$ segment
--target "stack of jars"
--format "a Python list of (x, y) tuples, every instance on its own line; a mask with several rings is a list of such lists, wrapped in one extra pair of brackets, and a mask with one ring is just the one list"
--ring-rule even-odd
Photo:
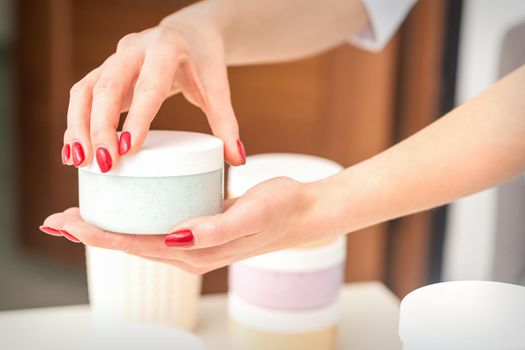
[[(346, 240), (342, 237), (335, 240), (330, 240), (261, 255), (233, 264), (229, 271), (229, 310), (232, 345), (233, 349), (271, 349), (306, 350), (311, 349), (322, 350), (335, 349), (337, 345), (337, 329), (341, 310), (339, 296), (343, 281), (346, 250)], [(329, 160), (312, 156), (297, 154), (262, 154), (248, 157), (246, 166), (229, 169), (228, 192), (230, 197), (237, 197), (259, 183), (278, 176), (285, 176), (301, 182), (309, 182), (319, 180), (335, 174), (342, 170), (341, 166)]]

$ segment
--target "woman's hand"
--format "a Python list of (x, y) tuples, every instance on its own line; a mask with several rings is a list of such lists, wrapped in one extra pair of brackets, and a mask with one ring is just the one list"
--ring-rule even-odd
[[(62, 159), (64, 164), (82, 167), (95, 157), (102, 172), (107, 172), (117, 163), (120, 156), (138, 151), (145, 138), (151, 123), (164, 100), (171, 95), (182, 92), (186, 99), (203, 110), (214, 134), (225, 142), (225, 158), (231, 165), (239, 165), (245, 162), (244, 148), (239, 138), (238, 126), (231, 103), (222, 36), (216, 23), (201, 13), (197, 16), (191, 11), (182, 10), (162, 21), (160, 25), (138, 33), (128, 34), (119, 41), (115, 52), (100, 66), (88, 74), (71, 88)], [(116, 131), (121, 112), (129, 111), (119, 139)]]
[(240, 198), (227, 201), (224, 213), (211, 216), (194, 218), (175, 227), (173, 233), (166, 235), (140, 235), (118, 234), (104, 231), (83, 221), (80, 216), (78, 208), (71, 208), (61, 213), (52, 215), (45, 220), (41, 230), (50, 234), (63, 235), (70, 240), (79, 241), (87, 245), (123, 251), (152, 260), (164, 262), (181, 268), (192, 273), (204, 273), (249, 257), (306, 243), (336, 237), (323, 229), (323, 223), (330, 216), (322, 213), (325, 209), (319, 210), (316, 191), (310, 185), (299, 183), (288, 178), (277, 178), (265, 182), (253, 188)]

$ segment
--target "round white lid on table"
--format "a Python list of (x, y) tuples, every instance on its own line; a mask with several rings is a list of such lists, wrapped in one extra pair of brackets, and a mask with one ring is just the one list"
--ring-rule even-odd
[(274, 333), (303, 333), (319, 331), (335, 326), (340, 320), (342, 307), (340, 297), (330, 304), (320, 308), (309, 310), (299, 310), (290, 311), (271, 309), (258, 306), (243, 300), (243, 299), (233, 292), (229, 292), (228, 297), (228, 313), (233, 319), (242, 324), (259, 330)]
[(218, 138), (211, 135), (201, 133), (180, 131), (152, 130), (148, 134), (143, 145), (137, 153), (132, 155), (126, 155), (120, 158), (118, 163), (108, 172), (103, 174), (94, 159), (87, 165), (78, 170), (100, 174), (114, 176), (141, 177), (160, 177), (194, 175), (214, 171), (222, 168), (224, 164), (223, 155), (223, 142)]
[(330, 243), (311, 248), (291, 248), (256, 256), (237, 262), (240, 264), (254, 268), (274, 271), (287, 272), (303, 272), (321, 270), (343, 263), (346, 257), (346, 236), (342, 236)]
[(400, 312), (399, 335), (406, 349), (415, 349), (486, 350), (490, 349), (507, 350), (525, 350), (525, 287), (502, 283), (483, 281), (457, 281), (434, 284), (417, 289), (406, 296), (401, 303)]
[(310, 182), (319, 180), (336, 174), (344, 168), (336, 162), (323, 158), (304, 154), (282, 153), (266, 153), (247, 157), (245, 166), (236, 167), (230, 167), (228, 174), (228, 191), (230, 196), (235, 197), (242, 195), (251, 188), (260, 183), (273, 178), (283, 176), (288, 177), (300, 182)]

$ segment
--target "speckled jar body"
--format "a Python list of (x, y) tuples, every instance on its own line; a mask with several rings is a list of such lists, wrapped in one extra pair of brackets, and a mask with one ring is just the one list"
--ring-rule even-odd
[(167, 177), (137, 177), (111, 176), (79, 170), (79, 190), (80, 214), (85, 221), (110, 232), (134, 234), (160, 234), (169, 233), (178, 224), (192, 217), (216, 214), (222, 210), (223, 190), (223, 169), (201, 174)]

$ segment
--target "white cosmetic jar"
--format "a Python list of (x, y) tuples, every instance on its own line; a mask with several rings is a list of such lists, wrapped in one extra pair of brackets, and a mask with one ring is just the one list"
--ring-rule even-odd
[[(210, 135), (190, 132), (170, 131), (150, 131), (142, 147), (136, 154), (123, 156), (112, 170), (102, 174), (95, 161), (79, 170), (79, 184), (80, 214), (85, 221), (114, 234), (136, 234), (140, 235), (163, 234), (171, 232), (176, 225), (192, 217), (216, 214), (222, 212), (223, 192), (223, 142)], [(89, 295), (92, 319), (97, 327), (106, 328), (120, 323), (139, 322), (171, 325), (189, 330), (194, 329), (197, 321), (197, 306), (200, 294), (201, 276), (190, 274), (172, 265), (149, 260), (120, 251), (86, 246)]]
[(223, 190), (223, 144), (221, 140), (210, 135), (191, 132), (171, 131), (150, 131), (140, 151), (133, 155), (124, 155), (115, 167), (107, 173), (101, 173), (95, 161), (84, 167), (79, 169), (79, 190), (80, 214), (85, 221), (110, 232), (135, 234), (162, 234), (171, 232), (174, 226), (192, 217), (215, 214), (222, 210)]
[(399, 335), (403, 343), (403, 350), (525, 350), (525, 287), (504, 283), (484, 281), (455, 281), (434, 284), (417, 289), (409, 294), (402, 300), (400, 310)]

